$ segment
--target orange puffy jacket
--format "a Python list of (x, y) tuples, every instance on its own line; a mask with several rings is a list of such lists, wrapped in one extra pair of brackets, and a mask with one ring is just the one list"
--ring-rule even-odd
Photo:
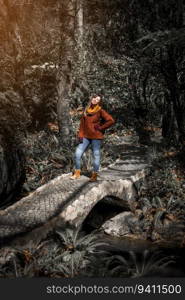
[[(115, 123), (115, 121), (110, 114), (108, 114), (105, 110), (101, 109), (99, 111), (93, 114), (88, 114), (85, 116), (84, 114), (81, 118), (80, 122), (80, 126), (78, 134), (78, 137), (82, 138), (84, 137), (90, 139), (103, 139), (104, 137), (104, 130), (108, 128)], [(99, 127), (99, 129), (95, 129), (96, 125), (100, 126)]]

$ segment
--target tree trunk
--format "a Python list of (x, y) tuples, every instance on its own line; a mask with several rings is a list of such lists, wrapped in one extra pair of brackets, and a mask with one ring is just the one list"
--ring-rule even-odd
[(72, 124), (70, 114), (70, 106), (71, 96), (74, 91), (77, 88), (81, 90), (81, 85), (83, 88), (85, 62), (83, 42), (84, 34), (83, 6), (84, 3), (83, 0), (73, 0), (68, 2), (66, 1), (63, 2), (60, 7), (61, 27), (61, 39), (60, 64), (58, 75), (58, 84), (57, 88), (58, 92), (58, 103), (57, 107), (58, 119), (60, 134), (60, 140), (62, 144), (68, 146), (72, 145), (72, 134), (73, 136)]
[(72, 75), (72, 68), (74, 61), (74, 45), (75, 23), (75, 2), (77, 2), (73, 0), (71, 1), (63, 1), (60, 4), (60, 9), (61, 31), (61, 41), (59, 69), (57, 76), (58, 85), (57, 83), (58, 101), (57, 108), (58, 120), (60, 135), (60, 142), (63, 146), (67, 146), (67, 147), (71, 145), (72, 131), (72, 124), (70, 114), (70, 97), (73, 80)]
[(25, 181), (25, 167), (24, 169), (25, 161), (24, 154), (17, 144), (16, 138), (12, 136), (8, 130), (4, 130), (4, 134), (0, 133), (0, 208), (2, 209), (3, 206), (14, 203), (21, 190), (22, 186)]
[(76, 86), (79, 90), (80, 88), (80, 93), (83, 97), (84, 98), (88, 98), (89, 96), (89, 88), (88, 83), (86, 77), (86, 72), (89, 72), (89, 67), (87, 53), (88, 53), (86, 41), (88, 40), (87, 35), (88, 30), (87, 27), (85, 32), (84, 18), (84, 14), (85, 8), (87, 9), (85, 6), (85, 1), (83, 0), (76, 0), (76, 13), (75, 32), (75, 41), (76, 45), (75, 50), (76, 48), (75, 57), (75, 78)]
[(177, 103), (176, 98), (173, 103), (174, 109), (175, 114), (177, 122), (179, 135), (179, 142), (182, 144), (184, 144), (185, 140), (185, 112), (184, 108), (180, 105), (177, 104), (179, 101)]
[(18, 16), (24, 13), (23, 6), (24, 5), (15, 5), (15, 3), (11, 4), (11, 3), (12, 2), (3, 0), (4, 20), (7, 30), (7, 35), (8, 43), (12, 50), (13, 65), (14, 73), (14, 87), (17, 92), (24, 96), (23, 79), (24, 81), (24, 68), (23, 49), (23, 45), (18, 20)]
[(78, 45), (80, 45), (82, 41), (83, 37), (84, 28), (84, 24), (82, 23), (84, 23), (83, 8), (83, 0), (76, 0), (76, 24), (75, 28), (76, 27), (77, 39)]
[[(176, 48), (175, 48), (171, 45), (167, 47), (168, 59), (169, 60), (165, 62), (165, 66), (163, 68), (163, 73), (169, 92), (169, 101), (173, 103), (173, 109), (177, 125), (178, 132), (179, 138), (178, 136), (178, 141), (182, 144), (185, 140), (185, 109), (182, 96), (180, 89), (180, 86), (178, 78), (178, 69)], [(178, 55), (178, 62), (183, 61), (183, 56)]]
[(162, 135), (168, 144), (176, 142), (177, 144), (178, 140), (177, 131), (177, 127), (176, 120), (174, 112), (173, 104), (168, 95), (165, 95), (165, 101), (163, 109), (162, 124)]
[(169, 84), (169, 88), (171, 99), (171, 100), (173, 103), (173, 107), (177, 124), (179, 136), (179, 142), (182, 144), (185, 140), (185, 112), (184, 105), (181, 100), (180, 97), (179, 86), (177, 78), (175, 77)]

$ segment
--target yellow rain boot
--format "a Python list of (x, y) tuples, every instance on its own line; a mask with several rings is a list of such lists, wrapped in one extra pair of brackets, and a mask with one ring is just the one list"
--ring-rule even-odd
[(74, 174), (69, 178), (71, 179), (79, 179), (80, 177), (81, 170), (80, 169), (76, 169), (78, 170), (75, 170)]
[(98, 173), (96, 172), (92, 172), (89, 182), (90, 181), (92, 182), (97, 181), (97, 179)]

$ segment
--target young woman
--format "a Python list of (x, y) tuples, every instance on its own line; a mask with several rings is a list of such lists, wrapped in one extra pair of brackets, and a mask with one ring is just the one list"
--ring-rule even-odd
[(87, 148), (90, 143), (93, 151), (93, 171), (91, 176), (90, 181), (96, 181), (97, 179), (100, 163), (100, 149), (102, 140), (104, 137), (104, 130), (108, 128), (115, 123), (114, 119), (102, 108), (102, 101), (100, 95), (95, 95), (91, 97), (89, 102), (81, 118), (79, 132), (78, 131), (79, 144), (76, 149), (75, 156), (75, 171), (71, 179), (76, 179), (80, 178), (81, 157)]

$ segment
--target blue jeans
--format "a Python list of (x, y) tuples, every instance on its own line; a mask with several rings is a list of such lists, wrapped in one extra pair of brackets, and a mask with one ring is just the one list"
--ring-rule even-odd
[(83, 138), (83, 143), (80, 143), (77, 147), (75, 153), (75, 169), (80, 169), (81, 165), (81, 158), (83, 154), (89, 145), (90, 144), (91, 144), (93, 152), (93, 170), (96, 172), (98, 172), (100, 164), (100, 152), (101, 140), (99, 139), (91, 139)]

